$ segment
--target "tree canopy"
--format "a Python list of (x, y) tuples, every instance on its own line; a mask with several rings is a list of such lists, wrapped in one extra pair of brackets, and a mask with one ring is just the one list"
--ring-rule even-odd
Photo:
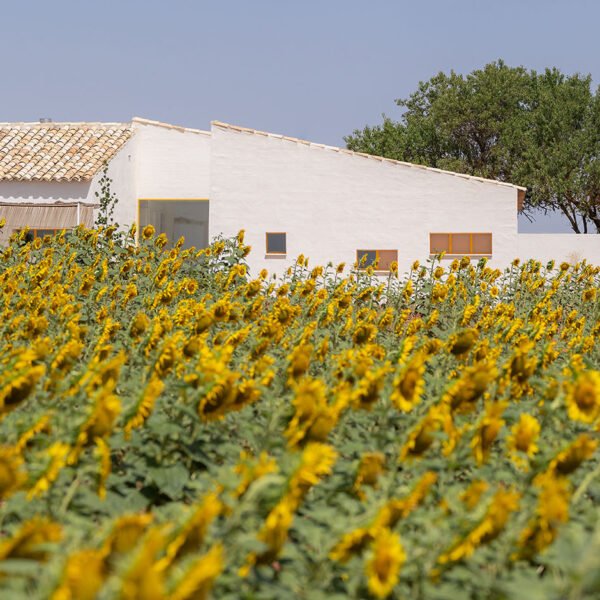
[(563, 212), (576, 233), (600, 233), (600, 90), (593, 91), (591, 76), (562, 74), (557, 68), (547, 69), (542, 73), (520, 67), (510, 67), (500, 60), (467, 75), (439, 73), (419, 86), (408, 98), (395, 101), (404, 111), (398, 122), (384, 115), (382, 124), (365, 127), (344, 138), (349, 149), (513, 183), (528, 187), (524, 211), (535, 207)]

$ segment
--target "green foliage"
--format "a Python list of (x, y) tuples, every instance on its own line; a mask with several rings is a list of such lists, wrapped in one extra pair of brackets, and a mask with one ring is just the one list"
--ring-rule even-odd
[(119, 226), (114, 221), (113, 215), (115, 208), (118, 203), (118, 198), (111, 188), (113, 180), (108, 175), (108, 162), (103, 167), (102, 175), (98, 182), (100, 190), (95, 192), (95, 196), (100, 205), (96, 219), (96, 226), (105, 226), (114, 225)]
[[(208, 594), (174, 595), (190, 569), (211, 548), (225, 548), (212, 591), (215, 598), (255, 600), (370, 598), (365, 567), (372, 550), (354, 554), (346, 564), (331, 558), (331, 550), (349, 531), (368, 526), (388, 502), (407, 499), (424, 476), (435, 477), (430, 489), (393, 527), (406, 553), (397, 584), (390, 587), (389, 598), (417, 600), (538, 598), (584, 600), (599, 597), (599, 468), (595, 456), (588, 456), (568, 478), (572, 491), (569, 520), (555, 523), (557, 542), (530, 557), (514, 557), (521, 532), (536, 515), (540, 494), (533, 479), (581, 434), (597, 437), (597, 423), (572, 420), (568, 396), (575, 379), (600, 365), (598, 286), (600, 269), (587, 264), (514, 264), (502, 273), (481, 262), (435, 259), (404, 274), (375, 275), (371, 268), (311, 267), (300, 258), (280, 280), (246, 272), (244, 238), (216, 240), (207, 250), (171, 246), (148, 225), (135, 237), (133, 229), (116, 240), (114, 228), (78, 229), (26, 243), (17, 234), (0, 256), (0, 599), (127, 599), (206, 598)], [(444, 454), (447, 430), (434, 430), (430, 447), (414, 457), (399, 458), (412, 433), (464, 374), (491, 365), (498, 373), (466, 414), (455, 414), (456, 447)], [(318, 462), (327, 451), (336, 455), (330, 470), (304, 472), (303, 494), (281, 545), (273, 555), (240, 575), (250, 556), (264, 552), (266, 542), (258, 538), (273, 510), (285, 497), (310, 445), (316, 443)], [(293, 448), (287, 433), (296, 411), (299, 385), (304, 381), (321, 382), (326, 410), (343, 401), (336, 425), (317, 442), (309, 440)], [(500, 532), (434, 577), (440, 555), (484, 520), (496, 492), (517, 491), (521, 502)], [(510, 433), (523, 413), (535, 416), (542, 425), (538, 451), (520, 467), (508, 452)], [(490, 441), (488, 460), (475, 461), (472, 445), (490, 402), (507, 405), (497, 437)], [(422, 395), (405, 411), (391, 400), (399, 388), (397, 378), (415, 357), (422, 361)], [(385, 466), (376, 482), (357, 491), (355, 483), (362, 459), (370, 452), (384, 456)], [(219, 419), (202, 408), (207, 398), (226, 404), (242, 385), (251, 381), (259, 395), (222, 411)], [(127, 550), (115, 551), (113, 537), (124, 529), (122, 517), (146, 520)], [(213, 493), (222, 505), (200, 534), (185, 536), (185, 526), (208, 513), (206, 498)], [(478, 502), (468, 508), (461, 497), (473, 480), (490, 484)], [(460, 356), (452, 350), (465, 328), (479, 332), (474, 346)], [(306, 372), (292, 376), (297, 349), (311, 345)], [(37, 538), (16, 548), (10, 545), (33, 519)], [(264, 455), (274, 468), (246, 476), (243, 465), (255, 466)], [(38, 517), (53, 522), (62, 535), (43, 537)], [(162, 385), (153, 401), (140, 408), (152, 381)], [(371, 383), (379, 385), (370, 404), (361, 403)], [(358, 327), (372, 326), (369, 342), (357, 338)], [(594, 397), (600, 408), (600, 372)], [(172, 550), (183, 536), (185, 552)], [(135, 579), (137, 567), (148, 587)], [(98, 451), (105, 446), (108, 466)]]
[(404, 111), (399, 123), (384, 116), (383, 124), (358, 130), (346, 138), (348, 148), (453, 171), (511, 182), (528, 188), (526, 206), (562, 211), (576, 233), (600, 232), (600, 94), (592, 92), (590, 76), (565, 75), (555, 68), (539, 73), (519, 67), (511, 68), (499, 60), (465, 76), (452, 72), (448, 74), (440, 73), (420, 85), (408, 98), (395, 101)]

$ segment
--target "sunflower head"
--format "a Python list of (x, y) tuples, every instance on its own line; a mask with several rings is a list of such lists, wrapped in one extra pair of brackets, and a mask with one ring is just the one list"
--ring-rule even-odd
[(585, 371), (579, 375), (574, 383), (568, 383), (566, 386), (566, 403), (569, 417), (574, 420), (589, 423), (594, 422), (600, 414), (600, 372), (596, 371)]
[(143, 228), (142, 233), (142, 237), (144, 240), (148, 240), (152, 238), (153, 237), (155, 233), (155, 229), (153, 225), (149, 224)]

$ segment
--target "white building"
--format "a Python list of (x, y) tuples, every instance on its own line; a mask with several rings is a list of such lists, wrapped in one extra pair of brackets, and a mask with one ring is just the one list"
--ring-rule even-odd
[(311, 257), (311, 264), (350, 263), (365, 255), (369, 261), (377, 258), (382, 271), (395, 259), (402, 270), (438, 251), (446, 250), (448, 259), (458, 256), (487, 257), (497, 266), (504, 266), (516, 257), (575, 261), (583, 258), (600, 265), (600, 235), (553, 234), (518, 234), (517, 214), (526, 190), (514, 185), (391, 160), (213, 121), (210, 133), (136, 118), (129, 123), (0, 123), (0, 219), (5, 216), (7, 224), (0, 236), (0, 244), (14, 231), (29, 226), (35, 236), (82, 223), (91, 227), (97, 210), (99, 189), (105, 163), (118, 201), (114, 217), (120, 225), (151, 223), (173, 241), (183, 235), (188, 245), (203, 246), (215, 235), (233, 236), (242, 228), (253, 249), (248, 258), (251, 268), (280, 272), (300, 253)]

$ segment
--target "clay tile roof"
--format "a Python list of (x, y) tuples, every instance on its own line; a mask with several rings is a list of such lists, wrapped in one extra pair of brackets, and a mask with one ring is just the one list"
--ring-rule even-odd
[(91, 179), (102, 167), (104, 163), (112, 158), (122, 147), (132, 135), (132, 126), (128, 123), (0, 123), (0, 180), (11, 181), (82, 181)]

